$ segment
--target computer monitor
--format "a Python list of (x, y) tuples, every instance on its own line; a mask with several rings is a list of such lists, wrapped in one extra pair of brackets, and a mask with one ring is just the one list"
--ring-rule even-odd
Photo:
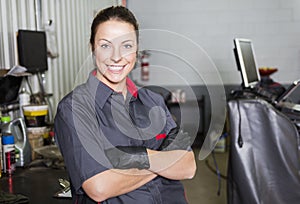
[(36, 73), (40, 72), (41, 73), (47, 70), (48, 70), (47, 57), (47, 53), (46, 36), (45, 32), (41, 31), (24, 30), (20, 30), (18, 31), (17, 40), (18, 46), (19, 64), (22, 66), (26, 67), (28, 72), (32, 73)]
[(254, 52), (252, 43), (250, 39), (247, 39), (235, 38), (234, 41), (235, 48), (234, 49), (235, 58), (237, 63), (238, 68), (241, 73), (243, 85), (243, 88), (253, 88), (259, 83), (260, 79), (260, 77), (258, 69), (256, 65)]

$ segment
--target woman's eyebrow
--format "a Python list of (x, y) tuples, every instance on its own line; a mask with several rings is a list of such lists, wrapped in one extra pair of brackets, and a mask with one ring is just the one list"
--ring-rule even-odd
[[(98, 42), (102, 40), (103, 41), (105, 41), (111, 44), (113, 44), (113, 42), (109, 40), (102, 38), (98, 40)], [(128, 39), (121, 42), (123, 44), (129, 42), (134, 42), (134, 40), (130, 39)]]
[(113, 43), (112, 42), (106, 39), (100, 38), (102, 39), (97, 40), (100, 41), (102, 40), (105, 41), (109, 43)]
[(125, 40), (121, 43), (131, 42), (135, 41), (130, 39), (129, 40)]

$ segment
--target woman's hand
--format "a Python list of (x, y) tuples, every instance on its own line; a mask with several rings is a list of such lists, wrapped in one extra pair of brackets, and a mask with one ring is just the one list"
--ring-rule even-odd
[(131, 146), (118, 146), (105, 150), (105, 153), (107, 157), (110, 161), (113, 167), (117, 169), (129, 169), (133, 168), (142, 169), (148, 169), (150, 166), (147, 151), (145, 147)]
[(151, 150), (147, 149), (149, 160), (150, 166), (149, 171), (155, 172), (157, 174), (163, 177), (170, 179), (177, 180), (190, 179), (194, 177), (196, 170), (196, 166), (195, 159), (193, 151), (179, 150), (163, 151), (159, 151)]

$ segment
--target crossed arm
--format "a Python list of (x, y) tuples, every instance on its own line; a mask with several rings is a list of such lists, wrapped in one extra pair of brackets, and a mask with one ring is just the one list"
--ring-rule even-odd
[[(149, 161), (150, 168), (140, 170), (135, 168), (121, 169), (117, 168), (104, 171), (91, 177), (83, 182), (82, 187), (89, 197), (98, 202), (130, 192), (144, 185), (158, 176), (161, 176), (170, 179), (179, 180), (192, 178), (194, 176), (196, 168), (193, 151), (181, 150), (171, 150), (186, 142), (174, 142), (171, 135), (177, 135), (169, 133), (168, 137), (170, 144), (167, 149), (163, 148), (158, 151), (146, 149)], [(76, 104), (67, 101), (61, 105), (55, 118), (57, 140), (61, 147), (66, 147), (70, 144), (76, 144), (75, 137), (72, 135), (80, 134), (84, 135), (84, 138), (93, 138), (93, 136), (99, 129), (90, 127), (98, 127), (95, 119), (93, 118), (87, 118), (86, 109), (87, 108), (80, 103)], [(75, 162), (75, 156), (68, 151), (68, 148), (61, 148), (66, 157), (71, 157)], [(90, 121), (94, 121), (96, 124), (89, 124)], [(68, 164), (74, 165), (70, 160)], [(184, 134), (181, 134), (182, 138), (184, 138)], [(94, 109), (87, 111), (93, 112)], [(75, 95), (74, 97), (80, 95), (80, 94)], [(75, 125), (80, 127), (75, 128)]]
[(83, 183), (82, 187), (89, 197), (98, 202), (100, 202), (112, 197), (118, 196), (127, 193), (136, 189), (142, 186), (150, 181), (159, 175), (169, 179), (180, 180), (186, 179), (190, 179), (194, 176), (196, 169), (195, 159), (193, 151), (180, 150), (162, 151), (158, 151), (147, 149), (149, 159), (150, 167), (148, 170), (128, 169), (124, 170), (118, 169), (113, 169), (107, 170), (96, 175), (88, 179)]

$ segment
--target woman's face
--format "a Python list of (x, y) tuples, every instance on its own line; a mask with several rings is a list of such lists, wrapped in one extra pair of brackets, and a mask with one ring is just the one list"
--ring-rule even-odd
[(133, 26), (127, 22), (114, 20), (110, 20), (100, 24), (97, 29), (95, 37), (95, 46), (94, 54), (96, 58), (96, 64), (98, 68), (96, 77), (113, 89), (117, 91), (122, 91), (122, 89), (126, 83), (126, 77), (133, 68), (136, 61), (137, 43), (137, 39), (135, 30)]

